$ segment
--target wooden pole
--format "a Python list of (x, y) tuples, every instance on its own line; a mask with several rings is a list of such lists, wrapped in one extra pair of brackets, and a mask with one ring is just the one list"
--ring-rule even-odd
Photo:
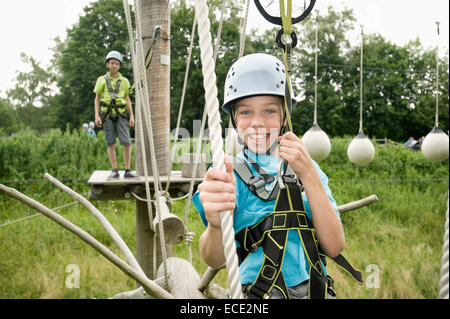
[[(160, 36), (153, 49), (153, 58), (147, 72), (150, 112), (152, 119), (153, 136), (158, 170), (160, 175), (169, 175), (167, 164), (169, 159), (170, 147), (169, 141), (170, 125), (170, 68), (169, 64), (170, 58), (170, 15), (169, 2), (165, 0), (140, 0), (137, 5), (139, 5), (141, 14), (140, 20), (143, 37), (144, 52), (148, 51), (151, 45), (155, 27), (160, 26)], [(155, 267), (153, 265), (154, 233), (150, 225), (154, 221), (150, 221), (146, 202), (136, 201), (136, 252), (138, 261), (144, 271), (149, 278), (154, 278)], [(151, 161), (149, 137), (145, 136), (144, 141), (145, 147), (141, 150), (140, 136), (136, 134), (136, 171), (138, 175), (144, 175), (143, 151), (146, 156), (149, 175), (153, 175)], [(142, 124), (145, 133), (146, 131), (145, 120), (136, 117), (136, 132)], [(157, 258), (156, 263), (156, 268), (162, 260), (158, 243), (156, 254)], [(167, 250), (168, 255), (171, 256), (171, 251)]]
[(134, 279), (143, 286), (147, 293), (156, 298), (169, 299), (173, 299), (172, 295), (163, 289), (151, 280), (144, 276), (143, 276), (141, 272), (136, 270), (121, 259), (105, 246), (85, 231), (39, 202), (21, 193), (15, 189), (7, 187), (0, 183), (0, 190), (7, 194), (9, 196), (21, 201), (30, 207), (40, 212), (77, 236), (82, 240), (95, 249), (107, 259), (129, 276)]

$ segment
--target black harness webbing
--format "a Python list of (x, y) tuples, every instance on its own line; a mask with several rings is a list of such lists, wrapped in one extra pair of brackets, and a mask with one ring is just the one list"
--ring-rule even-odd
[[(275, 199), (278, 193), (279, 188), (278, 183), (273, 188), (272, 192), (268, 192), (265, 187), (267, 182), (271, 182), (275, 179), (268, 179), (262, 174), (259, 176), (255, 176), (252, 172), (249, 166), (246, 161), (238, 157), (233, 157), (233, 162), (234, 170), (239, 177), (256, 196), (265, 201), (269, 201)], [(294, 180), (295, 176), (289, 165), (286, 169), (288, 173), (282, 178), (286, 179), (290, 179)]]
[[(263, 200), (270, 200), (276, 193), (276, 201), (274, 211), (255, 225), (247, 227), (238, 232), (235, 237), (240, 246), (237, 250), (240, 265), (249, 254), (261, 247), (264, 255), (264, 260), (256, 280), (246, 287), (246, 293), (249, 299), (260, 298), (266, 298), (273, 288), (277, 288), (287, 300), (289, 293), (281, 269), (283, 263), (288, 234), (289, 230), (297, 230), (309, 265), (309, 298), (326, 298), (328, 289), (332, 290), (332, 279), (325, 274), (321, 261), (325, 254), (320, 250), (320, 246), (315, 236), (315, 229), (305, 213), (302, 195), (302, 186), (299, 180), (292, 174), (292, 169), (287, 167), (287, 174), (282, 176), (286, 189), (279, 189), (278, 183), (270, 194), (266, 191), (263, 177), (256, 178), (252, 173), (246, 162), (235, 157), (234, 168), (239, 177), (247, 184), (253, 193)], [(341, 254), (331, 259), (348, 272), (357, 282), (362, 283), (362, 274), (353, 268)]]
[(117, 95), (120, 89), (121, 80), (119, 78), (116, 84), (116, 86), (113, 90), (111, 82), (107, 74), (105, 74), (104, 77), (106, 81), (107, 87), (110, 95), (111, 101), (110, 105), (115, 105), (116, 103), (116, 101)]

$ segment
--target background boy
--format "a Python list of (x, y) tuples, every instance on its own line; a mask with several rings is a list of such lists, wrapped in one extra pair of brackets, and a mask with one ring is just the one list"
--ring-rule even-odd
[(94, 103), (95, 111), (95, 124), (99, 127), (103, 126), (105, 138), (108, 148), (108, 154), (112, 170), (108, 178), (119, 178), (116, 156), (116, 132), (119, 139), (120, 143), (124, 148), (124, 161), (125, 169), (124, 178), (132, 178), (137, 176), (130, 170), (131, 152), (131, 144), (129, 128), (134, 126), (134, 118), (131, 101), (129, 97), (129, 91), (130, 85), (129, 81), (118, 72), (123, 62), (122, 55), (117, 51), (110, 51), (106, 57), (106, 66), (110, 72), (98, 78), (94, 90), (96, 94)]

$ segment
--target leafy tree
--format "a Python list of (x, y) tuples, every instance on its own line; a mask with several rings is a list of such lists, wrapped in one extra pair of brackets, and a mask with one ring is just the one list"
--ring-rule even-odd
[[(405, 140), (408, 136), (413, 136), (417, 138), (421, 136), (425, 136), (435, 125), (435, 111), (436, 101), (435, 97), (436, 81), (436, 54), (435, 50), (425, 50), (418, 40), (408, 42), (406, 47), (411, 53), (409, 57), (410, 61), (411, 70), (410, 74), (411, 80), (414, 85), (410, 93), (409, 99), (414, 105), (413, 109), (408, 110), (408, 116), (404, 118), (402, 127), (408, 133), (404, 137)], [(448, 133), (449, 127), (449, 77), (448, 50), (444, 57), (439, 57), (439, 127), (444, 131)]]
[[(434, 50), (424, 50), (419, 41), (414, 41), (403, 47), (388, 42), (381, 35), (369, 35), (364, 45), (363, 102), (364, 130), (366, 134), (375, 137), (386, 137), (398, 141), (406, 140), (410, 136), (418, 137), (426, 135), (434, 125), (434, 98), (435, 68), (436, 64)], [(348, 85), (353, 88), (353, 94), (345, 97), (346, 104), (357, 106), (359, 116), (359, 94), (355, 94), (359, 85), (359, 71), (352, 70), (348, 76)], [(448, 95), (441, 98), (441, 122), (444, 129), (448, 127)], [(445, 86), (448, 81), (448, 64), (444, 59), (441, 63), (441, 92), (448, 92)], [(354, 49), (349, 54), (349, 64), (355, 65), (359, 62), (360, 56), (358, 49)], [(411, 102), (416, 106), (413, 110), (410, 106)], [(359, 118), (355, 116), (355, 128)], [(447, 64), (447, 72), (445, 68)]]
[[(317, 96), (318, 112), (317, 117), (319, 126), (331, 136), (342, 134), (341, 129), (346, 126), (345, 122), (348, 117), (349, 110), (346, 106), (343, 98), (345, 94), (344, 79), (346, 75), (346, 69), (337, 66), (347, 65), (346, 54), (350, 48), (350, 44), (347, 38), (347, 32), (353, 29), (354, 18), (352, 10), (346, 9), (338, 13), (331, 5), (326, 13), (319, 17), (318, 48), (318, 91)], [(297, 94), (304, 97), (293, 110), (292, 119), (294, 130), (297, 134), (303, 134), (313, 125), (314, 99), (314, 68), (315, 28), (316, 20), (313, 14), (298, 27), (302, 29), (298, 34), (298, 48), (295, 47), (291, 77), (294, 84), (294, 89)]]
[[(84, 8), (84, 13), (77, 24), (67, 30), (67, 39), (63, 42), (55, 38), (54, 57), (49, 68), (44, 67), (32, 57), (22, 54), (22, 59), (31, 66), (31, 71), (18, 73), (16, 87), (7, 92), (7, 99), (0, 104), (1, 114), (8, 114), (14, 108), (14, 117), (7, 115), (0, 120), (1, 128), (27, 126), (40, 131), (56, 126), (63, 129), (68, 126), (77, 127), (82, 123), (93, 119), (93, 90), (96, 79), (107, 71), (104, 60), (108, 51), (117, 50), (123, 53), (125, 61), (120, 72), (131, 80), (132, 76), (129, 42), (122, 1), (118, 0), (99, 0)], [(373, 137), (387, 137), (401, 142), (410, 136), (418, 137), (427, 134), (434, 125), (435, 95), (435, 50), (424, 49), (419, 40), (410, 41), (406, 46), (399, 46), (387, 41), (379, 34), (365, 35), (364, 54), (364, 90), (363, 100), (365, 133)], [(355, 20), (352, 10), (346, 9), (338, 11), (329, 6), (327, 13), (321, 14), (319, 21), (318, 82), (318, 124), (331, 136), (355, 135), (359, 125), (359, 70), (360, 48), (359, 44), (352, 46), (348, 40), (347, 32), (354, 28)], [(315, 18), (314, 13), (304, 21), (294, 26), (299, 40), (293, 52), (291, 72), (295, 95), (301, 99), (291, 115), (295, 132), (301, 135), (312, 125), (314, 104), (314, 70)], [(177, 0), (171, 4), (171, 127), (175, 128), (181, 97), (194, 12), (193, 0)], [(219, 102), (223, 100), (223, 87), (227, 71), (238, 56), (240, 33), (240, 20), (243, 13), (243, 3), (227, 2), (224, 14), (224, 21), (216, 64), (218, 94)], [(201, 120), (204, 107), (204, 96), (198, 36), (196, 31), (181, 125), (192, 133), (194, 120)], [(281, 50), (276, 46), (274, 38), (279, 26), (260, 35), (254, 30), (247, 32), (245, 53), (264, 52), (281, 57)], [(444, 131), (448, 131), (449, 108), (448, 53), (439, 60), (440, 68), (439, 125)], [(208, 1), (214, 43), (221, 13), (222, 0)], [(223, 128), (228, 122), (228, 116), (223, 116)]]
[[(192, 28), (192, 24), (195, 13), (194, 7), (189, 3), (183, 0), (174, 2), (171, 12), (171, 120), (171, 126), (175, 127), (179, 109), (184, 79), (189, 45)], [(225, 77), (229, 67), (238, 56), (240, 31), (239, 30), (239, 12), (240, 8), (233, 2), (229, 2), (225, 10), (220, 42), (215, 71), (217, 76), (218, 98), (222, 101)], [(203, 77), (201, 69), (200, 50), (198, 43), (198, 30), (196, 29), (195, 37), (183, 110), (182, 122), (180, 126), (187, 129), (192, 133), (193, 125), (193, 121), (202, 119), (203, 111), (205, 102), (204, 98)], [(214, 44), (216, 43), (216, 38), (219, 21), (221, 13), (221, 1), (216, 0), (208, 3), (210, 11), (211, 28), (211, 32)], [(228, 123), (228, 118), (224, 116), (224, 123)]]
[(40, 62), (36, 61), (33, 57), (29, 56), (21, 52), (21, 57), (22, 61), (29, 65), (31, 70), (27, 72), (19, 71), (15, 80), (15, 87), (6, 91), (7, 98), (16, 111), (16, 115), (17, 123), (31, 128), (41, 132), (53, 127), (54, 123), (53, 105), (55, 93), (55, 88), (54, 84), (55, 78), (54, 63), (48, 68), (42, 67)]
[(84, 8), (84, 13), (73, 27), (67, 30), (67, 37), (57, 61), (60, 72), (57, 82), (60, 93), (57, 99), (58, 108), (57, 113), (57, 125), (62, 129), (68, 124), (77, 127), (83, 122), (94, 120), (94, 95), (93, 90), (97, 77), (106, 73), (105, 60), (106, 54), (111, 50), (116, 50), (124, 54), (124, 62), (120, 71), (127, 79), (132, 79), (131, 66), (129, 53), (129, 43), (123, 4), (121, 0), (99, 0)]
[[(399, 141), (405, 140), (409, 136), (419, 137), (428, 133), (434, 125), (435, 50), (424, 50), (418, 39), (405, 46), (399, 46), (387, 41), (379, 34), (365, 35), (364, 47), (363, 100), (364, 133), (372, 137), (386, 137)], [(318, 87), (318, 123), (330, 136), (356, 135), (359, 126), (360, 84), (360, 45), (351, 46), (347, 39), (347, 32), (353, 28), (354, 19), (352, 10), (337, 12), (330, 6), (328, 12), (319, 18)], [(293, 111), (292, 120), (295, 132), (302, 135), (312, 124), (314, 104), (314, 33), (313, 24), (315, 19), (309, 18), (304, 24), (299, 35), (300, 47), (296, 48), (291, 78), (295, 84), (294, 89), (306, 96)], [(448, 53), (446, 58), (440, 60), (440, 126), (448, 131)], [(410, 109), (411, 102), (415, 104), (416, 109)]]
[(8, 101), (1, 98), (0, 99), (0, 114), (2, 114), (2, 116), (0, 116), (0, 136), (4, 135), (8, 135), (15, 131), (16, 127), (16, 117), (14, 111), (14, 109), (12, 105), (10, 105)]

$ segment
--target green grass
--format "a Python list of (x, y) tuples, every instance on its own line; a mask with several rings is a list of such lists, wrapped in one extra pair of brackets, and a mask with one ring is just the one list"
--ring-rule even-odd
[[(335, 286), (340, 298), (436, 298), (438, 294), (439, 273), (441, 265), (443, 237), (448, 191), (449, 162), (433, 163), (426, 160), (420, 152), (413, 152), (399, 145), (376, 146), (376, 156), (373, 162), (365, 167), (356, 167), (349, 162), (346, 156), (347, 141), (332, 140), (333, 149), (329, 157), (320, 164), (330, 179), (330, 187), (339, 205), (374, 194), (378, 196), (379, 202), (355, 211), (341, 214), (346, 236), (345, 255), (355, 267), (362, 271), (366, 284), (359, 286), (329, 261), (328, 269), (335, 281)], [(136, 284), (97, 252), (75, 236), (44, 216), (40, 216), (0, 228), (0, 298), (106, 298), (120, 292), (135, 289)], [(93, 202), (117, 230), (131, 249), (135, 252), (135, 203), (131, 201)], [(62, 215), (88, 232), (123, 258), (106, 232), (84, 206), (77, 204), (57, 211)], [(14, 187), (50, 207), (56, 207), (74, 200), (44, 180), (28, 183), (9, 183), (8, 186)], [(25, 205), (0, 193), (0, 224), (37, 213)], [(192, 204), (186, 228), (196, 233), (192, 248), (194, 267), (201, 276), (207, 267), (200, 257), (198, 249), (198, 239), (204, 228)], [(20, 174), (25, 178), (41, 178), (42, 168), (50, 165), (42, 156), (40, 160), (31, 158), (27, 165), (34, 165), (33, 174), (26, 172), (27, 166), (21, 166), (16, 175), (11, 175), (14, 167), (9, 168), (9, 175), (0, 177), (4, 180), (18, 179)], [(69, 264), (76, 264), (80, 269), (80, 288), (67, 288), (65, 282), (70, 274), (66, 270)], [(188, 249), (184, 242), (173, 248), (173, 255), (188, 259)], [(88, 188), (84, 181), (69, 181), (69, 185), (87, 197)], [(178, 201), (173, 204), (173, 212), (183, 220), (186, 201)], [(226, 270), (222, 270), (213, 281), (224, 287), (228, 286)], [(379, 270), (379, 288), (370, 287), (374, 264)], [(78, 176), (85, 176), (94, 164), (85, 163), (79, 166)], [(57, 166), (51, 166), (59, 178), (73, 176), (73, 167), (70, 174), (57, 170)], [(64, 140), (70, 144), (73, 135), (59, 138), (55, 132), (55, 144)], [(73, 163), (74, 156), (67, 155), (66, 162)], [(59, 152), (64, 152), (60, 145), (54, 146)], [(34, 150), (39, 151), (39, 144)]]

